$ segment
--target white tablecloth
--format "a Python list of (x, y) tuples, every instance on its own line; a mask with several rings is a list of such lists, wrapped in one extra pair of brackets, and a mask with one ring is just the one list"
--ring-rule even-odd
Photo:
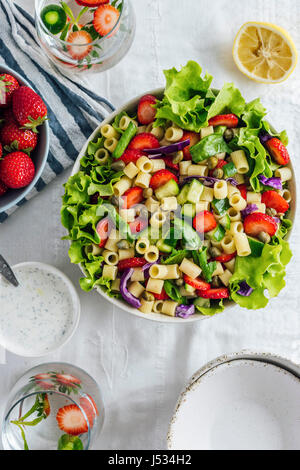
[[(104, 396), (107, 417), (103, 433), (97, 444), (98, 449), (164, 449), (167, 429), (178, 394), (189, 376), (207, 361), (219, 355), (247, 348), (264, 351), (276, 352), (300, 363), (300, 300), (299, 287), (300, 259), (299, 222), (296, 222), (292, 239), (293, 259), (288, 268), (287, 285), (278, 298), (262, 311), (248, 311), (235, 308), (210, 320), (191, 325), (165, 325), (136, 318), (113, 307), (96, 293), (80, 293), (82, 308), (80, 325), (74, 337), (60, 352), (41, 359), (25, 359), (6, 353), (6, 364), (0, 366), (0, 402), (2, 410), (11, 386), (23, 371), (41, 362), (60, 360), (73, 363), (85, 369), (98, 380)], [(184, 64), (189, 59), (196, 60), (215, 77), (215, 87), (221, 86), (224, 81), (234, 81), (249, 100), (259, 95), (270, 113), (270, 119), (277, 129), (287, 128), (290, 138), (290, 148), (298, 178), (300, 174), (298, 135), (300, 116), (300, 82), (299, 67), (286, 83), (276, 86), (258, 85), (240, 74), (233, 62), (231, 51), (234, 36), (244, 22), (252, 20), (274, 22), (288, 29), (300, 49), (300, 17), (299, 0), (246, 0), (133, 0), (137, 18), (137, 34), (131, 50), (124, 60), (110, 71), (87, 78), (85, 83), (105, 96), (118, 106), (139, 93), (164, 84), (163, 69)], [(13, 214), (0, 228), (0, 251), (10, 263), (32, 260), (48, 262), (63, 270), (77, 285), (80, 274), (79, 268), (70, 264), (67, 255), (68, 243), (61, 240), (64, 231), (60, 223), (60, 198), (63, 192), (62, 185), (70, 173), (66, 173), (60, 177), (37, 197)], [(20, 0), (20, 4), (33, 5), (33, 0)]]

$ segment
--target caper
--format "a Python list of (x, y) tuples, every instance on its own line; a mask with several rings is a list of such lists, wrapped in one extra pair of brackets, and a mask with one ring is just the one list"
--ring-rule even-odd
[(177, 286), (183, 286), (184, 282), (185, 281), (181, 278), (180, 278), (176, 280), (175, 283)]
[(151, 188), (147, 188), (143, 190), (143, 197), (147, 199), (148, 198), (152, 197), (153, 193), (153, 189)]
[(218, 161), (217, 157), (213, 156), (209, 158), (207, 164), (209, 169), (211, 170), (215, 169), (218, 163)]
[(142, 205), (138, 206), (137, 206), (135, 210), (135, 213), (137, 217), (140, 217), (144, 219), (148, 219), (148, 211), (146, 207)]
[(112, 195), (111, 201), (112, 205), (116, 206), (117, 207), (122, 207), (124, 203), (124, 200), (123, 199), (118, 197), (114, 195), (113, 197)]
[(277, 213), (277, 217), (280, 218), (284, 216), (284, 213)]
[(128, 241), (124, 239), (122, 240), (120, 240), (117, 244), (118, 249), (125, 250), (129, 249), (130, 247), (130, 245)]
[(146, 291), (144, 291), (142, 295), (143, 299), (147, 301), (154, 301), (155, 299), (154, 295)]
[(223, 177), (224, 173), (222, 169), (220, 168), (218, 168), (214, 170), (213, 173), (213, 177), (214, 177), (218, 179), (224, 178)]
[(262, 243), (266, 244), (270, 242), (271, 238), (269, 234), (263, 231), (258, 234), (258, 238)]
[(184, 156), (183, 152), (181, 151), (177, 151), (175, 155), (172, 160), (172, 163), (177, 164), (178, 164), (183, 160)]
[(122, 160), (118, 160), (111, 164), (111, 169), (115, 171), (120, 171), (124, 170), (125, 166), (125, 164)]
[(235, 135), (233, 130), (229, 128), (224, 131), (223, 137), (226, 142), (230, 142), (234, 137), (234, 135)]
[(212, 257), (215, 258), (221, 255), (221, 251), (216, 247), (212, 246), (211, 248), (210, 246), (209, 252)]
[(275, 217), (277, 214), (276, 210), (273, 208), (267, 208), (266, 210), (266, 214), (272, 217)]
[(220, 287), (221, 283), (220, 282), (219, 276), (214, 276), (212, 279), (211, 286), (215, 288)]

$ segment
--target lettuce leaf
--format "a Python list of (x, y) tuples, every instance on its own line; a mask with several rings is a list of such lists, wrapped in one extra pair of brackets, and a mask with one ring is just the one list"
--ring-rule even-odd
[(195, 305), (196, 309), (203, 315), (208, 316), (212, 316), (219, 313), (222, 313), (224, 310), (223, 300), (219, 300), (221, 301), (211, 301), (211, 306), (209, 307), (202, 307)]
[(208, 113), (208, 119), (220, 114), (233, 113), (239, 116), (242, 114), (245, 108), (245, 101), (240, 92), (233, 83), (226, 83), (220, 91), (212, 105), (210, 107)]

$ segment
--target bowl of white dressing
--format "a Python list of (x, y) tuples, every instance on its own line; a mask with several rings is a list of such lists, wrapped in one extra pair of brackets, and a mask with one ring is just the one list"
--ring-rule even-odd
[(53, 266), (37, 262), (25, 262), (16, 265), (12, 268), (19, 283), (19, 287), (14, 287), (0, 275), (0, 345), (12, 353), (26, 357), (39, 357), (54, 352), (69, 341), (78, 326), (80, 315), (80, 301), (76, 290), (72, 283), (63, 273)]

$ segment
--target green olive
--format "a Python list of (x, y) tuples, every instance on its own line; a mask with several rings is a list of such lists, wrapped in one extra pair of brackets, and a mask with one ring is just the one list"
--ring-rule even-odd
[(269, 234), (263, 231), (258, 234), (258, 238), (262, 243), (266, 244), (270, 242), (271, 240), (271, 238)]
[(277, 215), (277, 211), (275, 209), (271, 208), (267, 208), (266, 210), (266, 214), (272, 217), (275, 217)]
[(144, 291), (142, 295), (143, 299), (147, 301), (154, 301), (155, 299), (154, 295), (146, 291)]
[(226, 129), (223, 135), (223, 137), (226, 142), (230, 142), (234, 137), (235, 135), (233, 130), (229, 128), (227, 129)]
[(220, 280), (218, 276), (214, 276), (212, 279), (211, 286), (214, 288), (220, 287), (221, 283), (220, 284)]
[(130, 248), (129, 242), (127, 240), (123, 239), (124, 240), (120, 240), (117, 244), (118, 249), (126, 250)]
[(175, 283), (176, 285), (180, 287), (181, 286), (183, 286), (184, 282), (185, 281), (181, 278), (180, 278), (176, 280)]
[(172, 163), (177, 164), (178, 164), (183, 160), (184, 156), (183, 152), (181, 151), (177, 151), (175, 155), (172, 160)]
[(223, 178), (224, 173), (222, 169), (220, 168), (216, 168), (218, 169), (215, 169), (213, 173), (213, 177), (219, 179)]
[(143, 197), (147, 199), (148, 198), (152, 197), (153, 193), (153, 192), (152, 188), (147, 188), (143, 190)]
[(215, 169), (218, 163), (218, 161), (217, 157), (213, 156), (208, 159), (208, 168), (211, 170)]
[(120, 171), (124, 170), (125, 166), (125, 164), (122, 160), (118, 160), (114, 162), (111, 165), (111, 169), (115, 171)]
[(213, 258), (215, 258), (221, 255), (221, 251), (216, 247), (212, 246), (209, 250), (209, 252)]

